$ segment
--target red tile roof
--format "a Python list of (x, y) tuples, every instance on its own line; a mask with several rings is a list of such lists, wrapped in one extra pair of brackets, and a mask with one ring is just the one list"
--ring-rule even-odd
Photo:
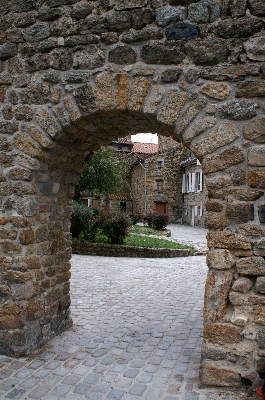
[(158, 144), (151, 143), (147, 143), (135, 142), (133, 144), (133, 148), (132, 152), (137, 153), (143, 153), (154, 154), (158, 152)]

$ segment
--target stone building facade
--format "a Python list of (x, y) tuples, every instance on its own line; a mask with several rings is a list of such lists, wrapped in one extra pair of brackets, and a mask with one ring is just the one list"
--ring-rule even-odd
[(207, 191), (204, 182), (202, 170), (199, 160), (195, 158), (191, 155), (189, 158), (181, 162), (182, 174), (182, 223), (184, 224), (206, 228), (206, 213)]
[(180, 164), (181, 160), (187, 157), (187, 151), (184, 146), (170, 138), (165, 138), (159, 135), (158, 152), (142, 160), (134, 165), (131, 171), (131, 187), (135, 213), (142, 215), (155, 212), (168, 214), (171, 222), (180, 222), (182, 214), (182, 196), (181, 191), (182, 177)]
[(265, 2), (258, 0), (227, 1), (211, 0), (102, 0), (94, 1), (74, 0), (10, 1), (0, 4), (1, 31), (0, 36), (0, 208), (0, 270), (0, 344), (1, 352), (11, 356), (20, 356), (29, 354), (71, 325), (69, 282), (70, 278), (71, 238), (69, 230), (74, 188), (83, 169), (86, 155), (122, 136), (140, 132), (153, 132), (172, 137), (189, 148), (201, 163), (208, 192), (207, 213), (209, 254), (207, 261), (209, 268), (205, 291), (203, 347), (201, 366), (202, 385), (240, 387), (243, 379), (252, 380), (264, 371), (265, 361), (264, 295), (265, 291), (265, 242), (264, 238), (265, 216), (265, 137), (264, 133), (265, 111), (265, 37), (264, 28)]

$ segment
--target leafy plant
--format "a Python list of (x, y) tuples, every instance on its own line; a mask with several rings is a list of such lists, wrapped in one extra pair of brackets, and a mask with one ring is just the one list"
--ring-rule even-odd
[(130, 214), (131, 222), (132, 220), (133, 225), (135, 225), (142, 220), (142, 215), (138, 214)]
[(129, 229), (131, 225), (130, 217), (126, 213), (118, 211), (111, 212), (103, 212), (99, 214), (98, 225), (102, 231), (107, 237), (110, 242), (116, 244), (123, 244), (124, 240), (129, 233)]
[(94, 210), (85, 206), (74, 201), (73, 206), (73, 210), (71, 218), (71, 226), (70, 230), (73, 238), (78, 238), (82, 233), (86, 236), (86, 240), (91, 240), (95, 237), (97, 229), (96, 223), (96, 219)]
[(149, 213), (151, 214), (147, 214), (144, 218), (144, 223), (148, 225), (150, 228), (154, 228), (156, 230), (161, 230), (165, 229), (168, 223), (169, 219), (168, 214), (160, 213)]
[(120, 161), (115, 158), (115, 150), (110, 146), (108, 147), (102, 147), (94, 153), (90, 160), (86, 163), (84, 171), (81, 175), (79, 183), (75, 188), (75, 194), (74, 198), (78, 203), (80, 200), (81, 192), (88, 191), (92, 193), (98, 198), (102, 194), (118, 194), (126, 192), (128, 188), (127, 178), (129, 171), (129, 164), (125, 161)]

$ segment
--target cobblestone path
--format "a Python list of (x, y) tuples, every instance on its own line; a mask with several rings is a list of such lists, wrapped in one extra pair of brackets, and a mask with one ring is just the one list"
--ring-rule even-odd
[(201, 343), (203, 295), (206, 272), (205, 257), (192, 257), (173, 259), (155, 259), (109, 258), (74, 255), (72, 261), (72, 314), (74, 322), (73, 328), (57, 337), (37, 354), (26, 358), (15, 360), (0, 355), (0, 399), (6, 399), (77, 400), (81, 399), (100, 400), (106, 399), (113, 400), (177, 400), (223, 400), (242, 399), (238, 394), (225, 394), (218, 390), (198, 390), (198, 383)]

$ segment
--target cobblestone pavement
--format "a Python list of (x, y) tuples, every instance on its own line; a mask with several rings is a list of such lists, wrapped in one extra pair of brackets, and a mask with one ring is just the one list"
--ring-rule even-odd
[(70, 330), (55, 338), (37, 354), (17, 360), (0, 356), (0, 399), (30, 399), (53, 400), (59, 399), (76, 400), (82, 399), (99, 400), (177, 400), (238, 400), (242, 398), (239, 394), (223, 393), (219, 390), (198, 390), (198, 382), (201, 346), (202, 314), (204, 285), (206, 275), (205, 256), (171, 259), (108, 258), (74, 255), (72, 261), (72, 313), (74, 325)]
[(205, 251), (208, 249), (207, 246), (207, 242), (206, 237), (208, 230), (203, 228), (198, 227), (194, 227), (186, 225), (175, 224), (171, 224), (167, 226), (167, 229), (170, 229), (171, 233), (171, 238), (176, 241), (180, 243), (188, 245), (193, 246), (200, 251)]

